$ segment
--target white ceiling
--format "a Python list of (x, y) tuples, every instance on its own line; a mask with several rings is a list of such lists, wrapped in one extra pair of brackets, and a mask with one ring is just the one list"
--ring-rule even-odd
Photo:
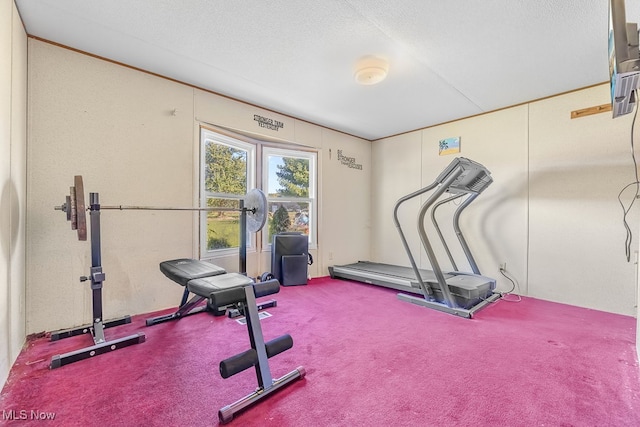
[[(373, 140), (597, 84), (608, 80), (607, 36), (609, 0), (160, 0), (15, 0), (28, 34), (158, 74), (330, 128)], [(386, 57), (390, 63), (389, 78), (375, 86), (357, 86), (353, 77), (355, 61), (368, 54)], [(640, 2), (627, 0), (627, 21), (639, 22)]]

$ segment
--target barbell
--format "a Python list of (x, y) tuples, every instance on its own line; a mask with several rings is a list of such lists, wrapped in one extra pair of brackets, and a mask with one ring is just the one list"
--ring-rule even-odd
[(87, 208), (85, 204), (83, 180), (81, 175), (74, 176), (74, 185), (70, 187), (70, 193), (66, 198), (65, 203), (59, 206), (55, 206), (54, 209), (66, 212), (67, 220), (71, 222), (71, 230), (77, 230), (78, 239), (84, 242), (87, 238), (87, 230), (86, 211), (91, 209), (102, 210), (143, 210), (166, 211), (226, 211), (239, 212), (246, 215), (246, 219), (247, 231), (254, 233), (259, 231), (264, 227), (267, 217), (267, 202), (265, 194), (259, 189), (252, 189), (246, 194), (238, 208), (210, 207), (170, 207), (148, 206), (108, 205), (101, 205)]

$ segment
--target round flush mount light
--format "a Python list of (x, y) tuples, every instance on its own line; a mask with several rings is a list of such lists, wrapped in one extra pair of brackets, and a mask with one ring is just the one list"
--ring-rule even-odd
[(373, 85), (381, 82), (387, 77), (389, 66), (388, 62), (386, 59), (375, 56), (365, 56), (357, 61), (354, 74), (355, 79), (358, 84), (367, 85)]

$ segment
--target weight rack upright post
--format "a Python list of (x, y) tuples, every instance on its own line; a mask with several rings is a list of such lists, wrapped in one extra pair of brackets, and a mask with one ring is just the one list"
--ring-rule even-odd
[(93, 315), (92, 324), (79, 327), (51, 333), (51, 341), (55, 341), (73, 336), (91, 333), (94, 345), (60, 355), (56, 355), (51, 359), (50, 369), (54, 369), (68, 364), (132, 345), (145, 342), (146, 337), (143, 332), (109, 341), (105, 337), (104, 329), (130, 323), (132, 319), (128, 315), (103, 323), (102, 292), (103, 284), (105, 277), (101, 264), (100, 207), (98, 193), (90, 193), (90, 219), (91, 241), (91, 254), (92, 264), (90, 277), (81, 276), (79, 281), (84, 282), (90, 279), (92, 294), (92, 311)]

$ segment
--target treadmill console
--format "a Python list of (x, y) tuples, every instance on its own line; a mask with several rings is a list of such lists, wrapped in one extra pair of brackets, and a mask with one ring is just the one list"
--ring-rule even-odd
[(493, 181), (488, 170), (482, 165), (469, 159), (463, 157), (459, 157), (454, 159), (436, 179), (438, 183), (442, 184), (457, 170), (461, 168), (462, 172), (448, 187), (445, 191), (456, 194), (465, 193), (480, 193), (490, 185)]

